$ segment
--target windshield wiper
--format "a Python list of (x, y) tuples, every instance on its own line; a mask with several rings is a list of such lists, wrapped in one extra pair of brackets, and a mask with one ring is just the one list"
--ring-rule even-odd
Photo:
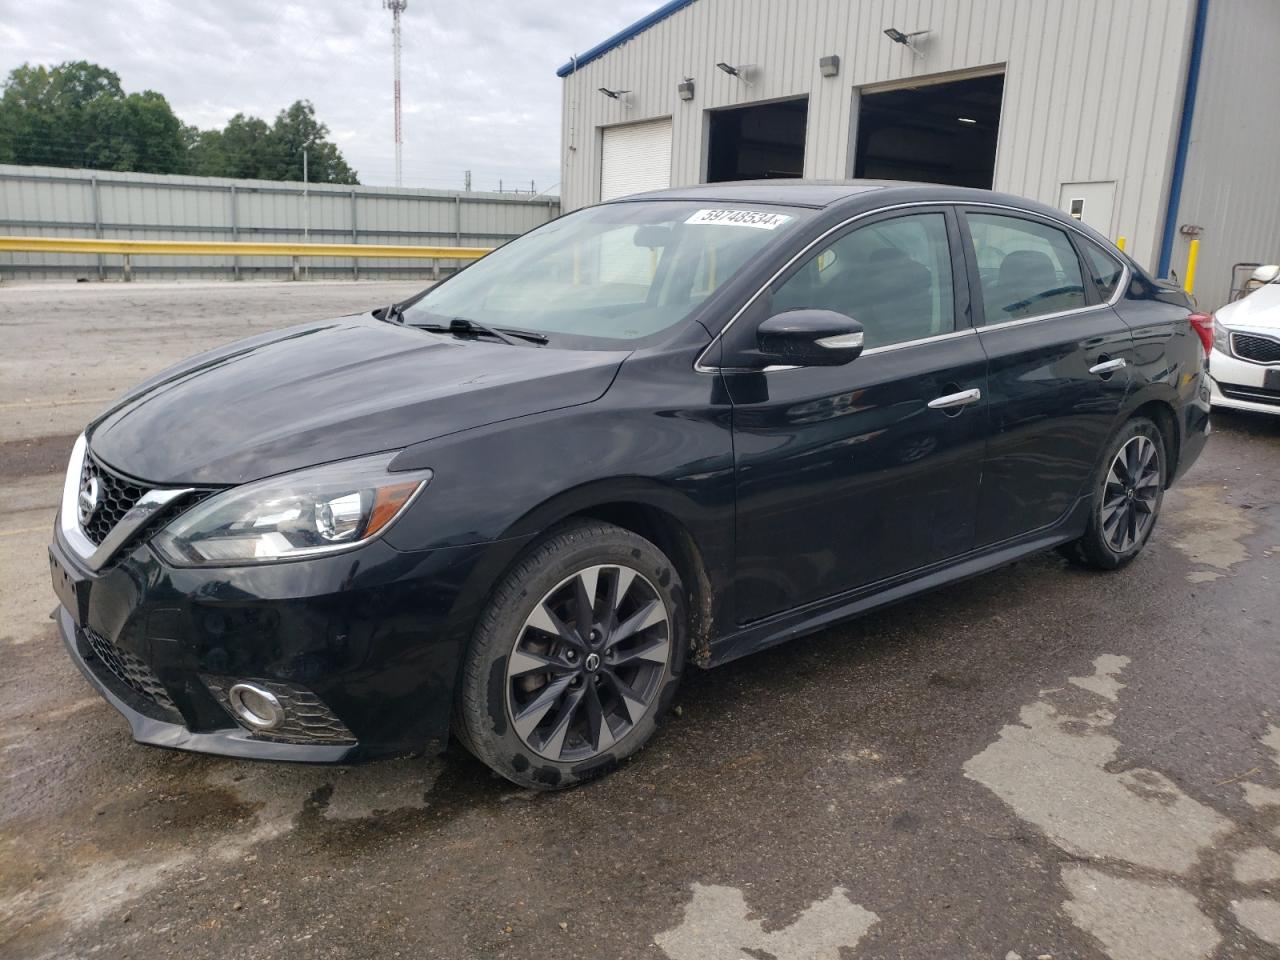
[(463, 317), (453, 317), (447, 326), (440, 324), (412, 324), (416, 328), (436, 332), (446, 332), (459, 336), (468, 335), (489, 337), (511, 345), (517, 345), (517, 340), (539, 345), (543, 345), (549, 342), (548, 338), (540, 333), (512, 328), (493, 328)]
[[(379, 319), (388, 322), (403, 323), (404, 317), (403, 310), (398, 303), (391, 303), (382, 309)], [(377, 317), (379, 312), (375, 309), (374, 313)]]

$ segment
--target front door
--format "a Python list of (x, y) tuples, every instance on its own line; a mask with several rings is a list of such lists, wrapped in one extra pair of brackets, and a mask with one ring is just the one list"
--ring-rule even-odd
[(980, 327), (977, 334), (988, 356), (989, 417), (991, 421), (978, 510), (977, 546), (989, 545), (1050, 526), (1064, 517), (1087, 487), (1106, 441), (1115, 426), (1129, 383), (1133, 353), (1130, 332), (1114, 309), (1102, 300), (1097, 283), (1085, 281), (1077, 249), (1066, 230), (1046, 219), (976, 207), (965, 211), (964, 220)]
[[(985, 355), (971, 327), (955, 214), (940, 207), (864, 219), (820, 244), (769, 288), (726, 334), (723, 355), (725, 385), (732, 401), (737, 494), (737, 617), (742, 624), (895, 576), (971, 549), (985, 429)], [(755, 327), (769, 315), (800, 308), (830, 309), (854, 317), (865, 326), (865, 353), (848, 365), (732, 372), (734, 353), (755, 347)]]

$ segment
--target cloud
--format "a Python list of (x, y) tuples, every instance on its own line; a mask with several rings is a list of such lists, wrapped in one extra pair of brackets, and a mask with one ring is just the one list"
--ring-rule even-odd
[[(116, 0), (108, 4), (79, 0), (0, 0), (0, 73), (26, 62), (49, 64), (83, 58), (117, 71), (127, 91), (154, 89), (164, 94), (184, 121), (203, 127), (220, 126), (238, 112), (270, 118), (295, 99), (309, 98), (363, 183), (390, 184), (394, 176), (391, 19), (378, 0), (315, 0), (310, 4), (231, 0), (200, 4), (173, 0)], [(461, 188), (464, 170), (471, 170), (475, 189), (534, 182), (544, 190), (559, 180), (561, 82), (553, 73), (561, 64), (654, 9), (659, 0), (618, 0), (599, 9), (551, 0), (479, 0), (447, 7), (425, 0), (411, 0), (403, 19), (402, 82), (405, 186)]]

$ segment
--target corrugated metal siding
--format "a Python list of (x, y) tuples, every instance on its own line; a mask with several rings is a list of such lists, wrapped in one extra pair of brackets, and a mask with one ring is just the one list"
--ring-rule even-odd
[[(1193, 224), (1203, 228), (1196, 286), (1197, 301), (1208, 310), (1223, 305), (1229, 296), (1231, 266), (1238, 262), (1280, 262), (1280, 193), (1276, 188), (1277, 166), (1280, 162), (1280, 124), (1276, 120), (1275, 97), (1280, 91), (1280, 6), (1273, 0), (1210, 0), (1190, 146), (1176, 225)], [(1177, 235), (1171, 263), (1179, 275), (1184, 275), (1189, 238)]]
[[(844, 178), (851, 170), (850, 144), (857, 88), (1005, 65), (1005, 100), (997, 153), (994, 188), (1056, 204), (1062, 182), (1117, 180), (1113, 235), (1127, 235), (1130, 250), (1142, 262), (1154, 263), (1179, 115), (1193, 12), (1193, 0), (847, 0), (699, 0), (565, 79), (562, 195), (566, 210), (598, 200), (598, 126), (673, 116), (672, 184), (700, 183), (704, 166), (706, 109), (808, 93), (811, 98), (804, 170), (809, 177)], [(929, 29), (922, 60), (882, 35), (889, 25), (906, 31)], [(716, 61), (757, 66), (750, 86), (715, 69)], [(842, 57), (839, 77), (821, 78), (817, 60), (828, 53)], [(632, 90), (630, 109), (597, 93), (600, 86)], [(686, 75), (696, 79), (695, 100), (680, 102), (675, 86)]]
[[(314, 184), (304, 189), (302, 184), (0, 165), (0, 234), (134, 239), (284, 242), (319, 242), (451, 246), (497, 246), (559, 215), (558, 198), (523, 198), (511, 195)], [(240, 276), (283, 276), (292, 269), (288, 259), (276, 257), (136, 257), (133, 266), (142, 275), (166, 277), (226, 277), (238, 267)], [(43, 278), (99, 275), (93, 256), (0, 253), (0, 276)], [(433, 268), (424, 261), (361, 259), (357, 269), (382, 276), (419, 277)], [(358, 265), (349, 258), (309, 258), (301, 262), (315, 276), (353, 276)], [(104, 275), (119, 274), (120, 257), (108, 257)]]

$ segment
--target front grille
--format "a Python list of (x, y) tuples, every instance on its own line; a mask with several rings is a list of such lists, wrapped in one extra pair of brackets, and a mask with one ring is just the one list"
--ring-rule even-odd
[[(243, 682), (250, 683), (268, 690), (276, 697), (284, 711), (285, 719), (282, 725), (272, 730), (251, 729), (254, 736), (263, 739), (297, 743), (351, 744), (358, 742), (350, 730), (338, 719), (315, 693), (299, 685), (265, 680), (244, 678)], [(222, 677), (202, 676), (202, 680), (231, 716), (236, 717), (230, 705), (229, 690), (241, 679)]]
[(1280, 363), (1280, 339), (1260, 335), (1240, 333), (1233, 333), (1231, 337), (1233, 354), (1242, 359), (1263, 364)]
[[(148, 488), (107, 468), (90, 454), (86, 454), (81, 474), (81, 490), (85, 488), (91, 479), (97, 480), (99, 490), (97, 507), (87, 522), (81, 522), (81, 529), (94, 545), (100, 545), (106, 537), (147, 492)], [(217, 491), (210, 489), (198, 489), (171, 502), (135, 533), (134, 537), (152, 529), (157, 529)]]
[(167, 711), (178, 713), (176, 706), (159, 680), (146, 663), (136, 656), (119, 648), (115, 644), (92, 629), (84, 628), (82, 633), (94, 655), (112, 675), (135, 692)]
[(1275, 390), (1258, 387), (1248, 387), (1219, 383), (1218, 387), (1222, 394), (1228, 398), (1243, 401), (1280, 406), (1280, 390)]
[(85, 456), (81, 478), (81, 490), (92, 480), (96, 480), (99, 490), (97, 507), (87, 522), (81, 524), (84, 533), (95, 545), (99, 545), (116, 525), (146, 492), (144, 488), (105, 468), (90, 455)]

